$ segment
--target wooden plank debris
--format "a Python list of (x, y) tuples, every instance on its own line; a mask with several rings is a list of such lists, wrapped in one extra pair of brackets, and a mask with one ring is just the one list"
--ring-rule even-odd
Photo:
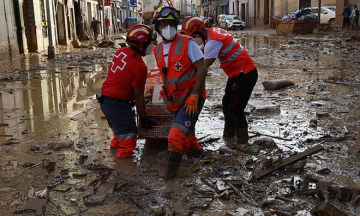
[(320, 144), (316, 146), (306, 150), (307, 151), (302, 152), (290, 157), (285, 159), (280, 163), (278, 163), (271, 167), (255, 172), (252, 175), (252, 179), (250, 180), (256, 180), (264, 176), (282, 168), (290, 164), (300, 160), (308, 156), (318, 152), (324, 149), (322, 145)]

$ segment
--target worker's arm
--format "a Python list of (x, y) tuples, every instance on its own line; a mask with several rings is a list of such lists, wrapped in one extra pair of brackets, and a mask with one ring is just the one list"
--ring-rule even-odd
[(209, 59), (205, 59), (205, 64), (208, 69), (214, 62), (215, 62), (216, 58), (211, 58)]
[(147, 116), (145, 106), (144, 89), (142, 89), (134, 88), (134, 93), (136, 108), (137, 112), (142, 120), (144, 118)]

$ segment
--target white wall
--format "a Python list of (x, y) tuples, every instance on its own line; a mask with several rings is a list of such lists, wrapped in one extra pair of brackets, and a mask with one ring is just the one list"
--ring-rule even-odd
[(15, 24), (14, 16), (13, 12), (12, 1), (4, 0), (0, 0), (0, 24), (1, 28), (0, 35), (0, 61), (8, 59), (12, 56), (13, 57), (18, 54), (19, 54), (18, 48), (17, 39), (14, 29), (16, 25)]

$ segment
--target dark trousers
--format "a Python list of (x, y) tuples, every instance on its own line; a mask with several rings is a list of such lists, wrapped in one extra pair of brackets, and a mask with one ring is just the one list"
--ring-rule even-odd
[(345, 27), (349, 28), (350, 24), (350, 18), (349, 17), (345, 17), (344, 16), (343, 21), (342, 29)]
[(116, 101), (104, 98), (100, 105), (101, 109), (105, 116), (108, 122), (109, 126), (116, 135), (120, 138), (124, 136), (131, 138), (136, 138), (137, 130), (135, 119), (135, 113), (130, 103), (121, 101)]
[(225, 90), (225, 94), (222, 101), (223, 108), (223, 112), (225, 117), (225, 124), (230, 128), (247, 128), (248, 126), (244, 111), (258, 78), (258, 73), (256, 67), (254, 70), (246, 74), (246, 75), (242, 73), (236, 77), (231, 79), (228, 79), (227, 84)]

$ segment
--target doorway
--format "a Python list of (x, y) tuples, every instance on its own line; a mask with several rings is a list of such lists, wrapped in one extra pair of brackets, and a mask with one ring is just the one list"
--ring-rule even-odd
[(24, 0), (23, 4), (24, 22), (25, 29), (25, 33), (27, 40), (28, 51), (31, 52), (36, 52), (38, 49), (36, 33), (35, 18), (34, 13), (34, 9), (33, 0)]
[(245, 3), (242, 3), (241, 6), (241, 17), (242, 21), (243, 21), (247, 20), (244, 18), (246, 17), (245, 14)]
[(269, 13), (270, 7), (269, 0), (264, 0), (264, 25), (269, 25)]
[(61, 45), (66, 45), (66, 30), (65, 25), (64, 10), (64, 6), (59, 1), (58, 3), (56, 17), (57, 28), (58, 36), (58, 43)]

